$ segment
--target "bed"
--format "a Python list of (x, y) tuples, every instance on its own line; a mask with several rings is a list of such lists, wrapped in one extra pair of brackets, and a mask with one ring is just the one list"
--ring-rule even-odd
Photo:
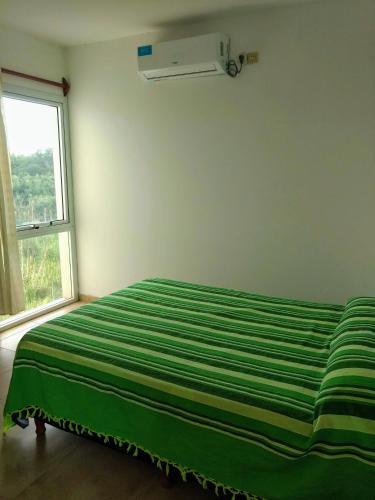
[(289, 500), (332, 499), (374, 499), (375, 485), (375, 297), (352, 298), (343, 306), (263, 296), (245, 292), (157, 278), (142, 281), (32, 329), (22, 339), (17, 349), (9, 391), (4, 410), (4, 429), (5, 433), (21, 419), (37, 417), (83, 435), (93, 434), (135, 455), (139, 452), (147, 453), (166, 474), (173, 467), (184, 477), (193, 474), (203, 487), (212, 484), (217, 492), (253, 498)]

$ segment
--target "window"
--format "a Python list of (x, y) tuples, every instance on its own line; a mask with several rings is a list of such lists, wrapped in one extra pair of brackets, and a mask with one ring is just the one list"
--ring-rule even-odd
[(12, 176), (17, 227), (30, 226), (64, 220), (63, 172), (62, 157), (60, 153), (59, 114), (59, 107), (55, 105), (33, 102), (13, 97), (4, 97), (4, 112), (6, 121), (8, 148), (11, 159)]
[[(34, 92), (27, 92), (17, 89), (9, 89), (3, 99), (3, 106), (10, 158), (17, 231), (26, 304), (26, 311), (22, 316), (40, 312), (40, 308), (52, 308), (62, 302), (75, 300), (77, 295), (76, 278), (76, 267), (73, 210), (67, 127), (67, 114), (65, 98), (53, 97)], [(0, 317), (0, 328), (5, 322), (10, 323), (14, 318)]]

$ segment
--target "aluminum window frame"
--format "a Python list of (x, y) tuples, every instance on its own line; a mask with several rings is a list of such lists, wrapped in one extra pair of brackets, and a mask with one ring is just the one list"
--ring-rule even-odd
[(78, 300), (78, 282), (77, 259), (75, 227), (72, 169), (71, 159), (70, 136), (68, 108), (67, 98), (61, 95), (37, 89), (23, 87), (3, 82), (3, 96), (31, 102), (56, 106), (58, 108), (60, 155), (60, 161), (63, 201), (64, 219), (50, 223), (43, 223), (17, 227), (17, 240), (21, 240), (46, 235), (68, 232), (70, 236), (71, 275), (72, 297), (68, 299), (59, 299), (31, 310), (23, 312), (0, 323), (0, 332), (11, 327), (70, 304)]

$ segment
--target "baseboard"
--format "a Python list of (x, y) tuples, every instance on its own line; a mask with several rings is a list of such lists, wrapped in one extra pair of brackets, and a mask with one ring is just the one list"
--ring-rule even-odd
[(79, 294), (79, 299), (81, 302), (85, 302), (88, 303), (97, 300), (99, 297), (94, 296), (85, 294)]

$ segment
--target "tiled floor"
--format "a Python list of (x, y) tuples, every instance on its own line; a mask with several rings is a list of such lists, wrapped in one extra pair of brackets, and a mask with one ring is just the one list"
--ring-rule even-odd
[[(207, 500), (216, 498), (213, 494), (203, 490), (198, 485), (187, 483), (177, 483), (170, 489), (164, 489), (161, 484), (160, 474), (154, 466), (127, 456), (119, 452), (49, 426), (44, 436), (36, 436), (33, 423), (31, 421), (29, 427), (23, 430), (18, 427), (12, 428), (6, 436), (0, 435), (0, 499), (41, 500), (121, 500)], [(13, 361), (18, 342), (27, 331), (34, 326), (82, 305), (77, 303), (0, 334), (0, 428), (2, 428), (2, 411), (10, 381)]]

